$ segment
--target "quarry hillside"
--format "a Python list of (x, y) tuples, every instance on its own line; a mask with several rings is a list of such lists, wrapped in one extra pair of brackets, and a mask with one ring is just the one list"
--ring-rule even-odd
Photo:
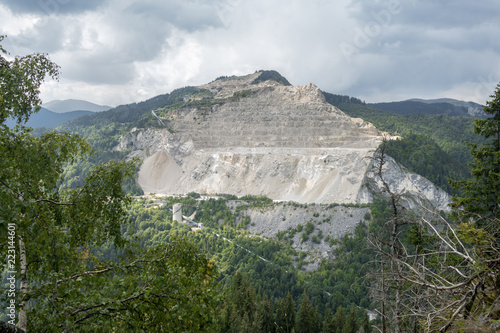
[[(265, 195), (275, 200), (292, 201), (303, 203), (340, 203), (351, 204), (372, 202), (374, 193), (380, 190), (381, 184), (375, 175), (373, 157), (385, 134), (371, 124), (360, 119), (350, 117), (339, 109), (326, 102), (323, 94), (315, 85), (293, 86), (275, 71), (260, 72), (238, 77), (222, 77), (208, 84), (197, 87), (183, 97), (183, 102), (154, 110), (153, 114), (158, 120), (159, 128), (134, 128), (127, 134), (122, 136), (116, 150), (132, 150), (129, 156), (143, 158), (137, 181), (145, 193), (159, 193), (169, 195), (184, 194), (192, 191), (204, 194)], [(409, 205), (415, 205), (425, 201), (444, 210), (450, 196), (419, 175), (409, 173), (389, 158), (385, 167), (391, 186), (407, 196)]]

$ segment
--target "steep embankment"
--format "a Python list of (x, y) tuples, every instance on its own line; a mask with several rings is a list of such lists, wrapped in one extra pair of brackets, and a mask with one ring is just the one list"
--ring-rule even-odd
[[(370, 218), (366, 216), (369, 211), (368, 207), (329, 205), (311, 205), (288, 202), (275, 203), (272, 207), (256, 208), (247, 208), (242, 210), (242, 214), (249, 217), (251, 222), (246, 228), (250, 233), (269, 238), (276, 238), (288, 241), (295, 250), (313, 252), (319, 257), (333, 258), (334, 240), (342, 238), (346, 234), (353, 234), (356, 227), (360, 222)], [(240, 205), (242, 201), (235, 201), (227, 204), (234, 209)]]

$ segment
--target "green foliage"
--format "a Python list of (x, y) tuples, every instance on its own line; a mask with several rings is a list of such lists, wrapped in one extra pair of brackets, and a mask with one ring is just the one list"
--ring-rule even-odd
[[(25, 123), (31, 115), (39, 111), (41, 102), (39, 97), (40, 87), (47, 75), (55, 79), (59, 74), (59, 67), (49, 59), (46, 54), (33, 54), (21, 57), (16, 56), (13, 61), (8, 61), (2, 56), (8, 54), (6, 50), (0, 45), (0, 124), (4, 124), (7, 118), (14, 118), (19, 123)], [(6, 35), (0, 35), (0, 44), (5, 39)]]
[(227, 208), (226, 203), (226, 199), (220, 198), (222, 199), (211, 199), (204, 201), (200, 204), (200, 210), (198, 210), (195, 217), (196, 221), (202, 222), (205, 226), (217, 229), (219, 228), (219, 224), (223, 225), (236, 226), (236, 215)]
[(303, 295), (302, 293), (301, 303), (299, 308), (297, 314), (296, 332), (301, 333), (313, 333), (318, 332), (319, 326), (316, 320), (316, 315), (313, 307), (310, 300), (307, 295), (305, 289)]
[(141, 120), (143, 116), (147, 115), (153, 119), (151, 112), (153, 110), (174, 105), (181, 105), (184, 101), (184, 96), (199, 93), (200, 89), (193, 87), (187, 87), (183, 88), (177, 89), (168, 94), (159, 95), (143, 102), (129, 104), (119, 106), (110, 110), (79, 118), (69, 122), (62, 127), (61, 129), (76, 132), (90, 126), (96, 126), (100, 129), (100, 126), (107, 126), (114, 123), (126, 125), (129, 127), (137, 125), (136, 122)]
[(305, 232), (309, 235), (314, 231), (315, 227), (313, 223), (311, 222), (307, 222), (306, 226), (305, 227)]
[[(454, 193), (447, 184), (447, 179), (464, 180), (469, 177), (470, 169), (467, 164), (471, 159), (467, 147), (462, 143), (467, 142), (479, 143), (483, 140), (474, 135), (473, 130), (474, 117), (456, 117), (439, 114), (429, 114), (413, 113), (404, 115), (382, 110), (354, 101), (347, 102), (340, 98), (330, 98), (325, 95), (330, 103), (338, 107), (349, 116), (361, 118), (366, 121), (373, 123), (378, 129), (403, 138), (400, 143), (390, 143), (395, 150), (393, 158), (411, 171), (420, 172), (444, 189)], [(444, 165), (440, 166), (436, 160), (445, 161)], [(401, 146), (405, 146), (409, 149), (404, 151)], [(432, 149), (427, 152), (427, 148)]]
[[(217, 286), (215, 265), (199, 253), (193, 243), (180, 239), (165, 245), (149, 249), (144, 253), (127, 252), (126, 256), (120, 261), (99, 260), (95, 258), (79, 260), (65, 272), (53, 274), (47, 282), (34, 288), (31, 294), (32, 299), (38, 306), (32, 310), (29, 331), (62, 331), (75, 329), (85, 331), (103, 330), (107, 331), (162, 332), (180, 332), (193, 331), (213, 332), (217, 331), (217, 309), (220, 299)], [(60, 309), (55, 313), (53, 307)]]
[(323, 333), (336, 333), (336, 327), (333, 320), (333, 316), (331, 311), (330, 309), (326, 309), (325, 313), (324, 318), (322, 329), (323, 329)]
[(216, 194), (217, 197), (219, 197), (223, 198), (227, 200), (236, 200), (239, 198), (235, 195), (231, 194)]
[(169, 104), (161, 108), (155, 110), (159, 117), (167, 117), (168, 118), (169, 112), (175, 110), (183, 108), (192, 107), (202, 110), (208, 110), (211, 106), (216, 105), (224, 104), (227, 100), (217, 99), (213, 99), (212, 94), (208, 90), (200, 89), (195, 90), (195, 95), (201, 93), (205, 91), (208, 92), (208, 96), (200, 99), (196, 99), (180, 100), (177, 103)]
[(321, 240), (317, 237), (319, 236), (313, 235), (312, 238), (312, 242), (316, 244), (320, 244)]
[[(80, 158), (76, 159), (74, 163), (65, 166), (59, 185), (60, 189), (73, 189), (81, 187), (84, 185), (84, 180), (91, 170), (97, 166), (115, 161), (123, 161), (126, 157), (128, 152), (124, 151), (118, 151), (115, 150), (111, 151), (93, 151), (91, 154), (83, 156)], [(138, 185), (134, 177), (124, 179), (122, 186), (125, 192), (131, 195), (142, 195), (144, 194), (142, 190)], [(136, 164), (135, 172), (137, 172), (139, 168), (139, 163)]]
[(290, 292), (284, 299), (280, 298), (278, 301), (276, 313), (276, 323), (279, 332), (291, 333), (295, 326), (296, 316), (296, 311), (295, 302)]
[(243, 91), (238, 91), (234, 92), (232, 97), (231, 100), (233, 102), (239, 101), (241, 98), (245, 98), (250, 96), (254, 94), (255, 92), (256, 91), (248, 90), (241, 90)]
[[(242, 197), (241, 196), (240, 200), (250, 202), (250, 205), (246, 207), (258, 208), (263, 207), (272, 207), (273, 203), (273, 200), (264, 195), (257, 195), (259, 196), (251, 195), (246, 195)], [(243, 206), (243, 207), (247, 208), (244, 206)]]
[(411, 134), (420, 134), (432, 139), (447, 153), (464, 165), (471, 159), (466, 147), (462, 144), (467, 141), (473, 142), (477, 142), (478, 138), (473, 135), (473, 127), (474, 119), (470, 117), (454, 117), (443, 115), (429, 115), (421, 114), (401, 115), (376, 109), (372, 107), (355, 104), (341, 104), (339, 106), (344, 112), (353, 117), (359, 117), (374, 124), (379, 129), (388, 133), (405, 137)]
[[(70, 172), (76, 160), (85, 160), (92, 150), (87, 142), (76, 134), (49, 132), (34, 136), (31, 129), (20, 125), (10, 130), (3, 122), (7, 117), (16, 117), (19, 122), (27, 120), (31, 114), (39, 109), (39, 87), (46, 74), (57, 76), (57, 67), (43, 55), (33, 55), (9, 61), (0, 56), (0, 202), (0, 251), (15, 253), (8, 269), (15, 272), (21, 288), (9, 301), (3, 284), (1, 290), (2, 305), (13, 300), (18, 305), (20, 329), (34, 331), (67, 331), (76, 327), (82, 331), (115, 330), (180, 332), (191, 331), (213, 331), (217, 327), (215, 309), (219, 303), (215, 267), (207, 258), (199, 254), (195, 246), (183, 241), (175, 241), (175, 233), (171, 234), (172, 243), (164, 242), (143, 252), (132, 247), (134, 230), (128, 222), (127, 206), (131, 204), (131, 198), (125, 194), (122, 186), (124, 179), (132, 177), (136, 171), (136, 162), (112, 161), (87, 168), (87, 174), (78, 180), (80, 186), (60, 188), (66, 166)], [(103, 124), (111, 137), (121, 130), (113, 125)], [(3, 272), (8, 263), (2, 262)], [(101, 258), (101, 251), (109, 258)]]
[(286, 86), (290, 86), (291, 85), (286, 78), (285, 78), (275, 70), (261, 70), (257, 72), (261, 73), (259, 77), (254, 80), (251, 84), (256, 84), (269, 80), (273, 80)]
[(265, 294), (263, 298), (259, 303), (257, 313), (258, 332), (267, 333), (271, 333), (275, 332), (274, 311), (274, 305), (272, 301)]
[(343, 329), (342, 328), (342, 333), (356, 333), (358, 329), (357, 316), (356, 309), (353, 305), (349, 311), (349, 315), (346, 318)]
[(449, 179), (458, 180), (462, 180), (468, 178), (467, 170), (460, 166), (460, 163), (447, 153), (442, 150), (433, 140), (423, 135), (414, 134), (410, 134), (401, 140), (392, 140), (387, 142), (387, 154), (389, 155), (408, 169), (425, 177), (449, 193), (457, 193), (449, 184)]
[(391, 194), (392, 204), (390, 217), (385, 219), (388, 229), (378, 223), (378, 215), (384, 216), (382, 206), (372, 210), (374, 216), (373, 229), (377, 234), (372, 238), (384, 266), (379, 268), (381, 278), (376, 286), (382, 293), (378, 300), (383, 304), (388, 322), (384, 322), (384, 328), (405, 331), (409, 330), (418, 331), (421, 327), (426, 331), (493, 331), (499, 328), (491, 319), (496, 318), (499, 305), (500, 288), (498, 283), (500, 274), (498, 237), (499, 233), (500, 179), (500, 83), (485, 109), (488, 116), (475, 121), (474, 133), (483, 137), (483, 142), (470, 144), (473, 158), (471, 165), (472, 177), (467, 180), (454, 182), (454, 186), (462, 190), (461, 195), (454, 196), (452, 204), (454, 209), (451, 218), (436, 214), (432, 217), (424, 216), (416, 224), (412, 216), (398, 209), (396, 202), (398, 194)]
[[(94, 168), (84, 180), (82, 188), (76, 189), (59, 190), (57, 185), (60, 179), (65, 165), (72, 162), (81, 154), (88, 154), (90, 149), (85, 141), (76, 136), (51, 132), (36, 138), (30, 135), (30, 129), (18, 128), (12, 131), (2, 126), (0, 130), (1, 151), (0, 195), (4, 204), (0, 217), (5, 229), (7, 223), (15, 221), (19, 235), (30, 238), (25, 244), (30, 257), (41, 268), (48, 264), (57, 266), (53, 259), (56, 249), (68, 251), (90, 243), (100, 244), (104, 239), (113, 238), (117, 244), (123, 244), (120, 227), (126, 220), (124, 206), (129, 200), (122, 191), (121, 184), (123, 179), (131, 176), (135, 168), (133, 164), (112, 162)], [(32, 238), (27, 235), (37, 235)]]
[(201, 197), (202, 196), (198, 193), (194, 192), (190, 192), (185, 195), (191, 198), (196, 199), (197, 199)]
[(456, 106), (449, 103), (444, 102), (440, 103), (427, 103), (415, 101), (399, 101), (401, 102), (381, 103), (374, 103), (369, 105), (382, 110), (393, 112), (403, 115), (418, 113), (423, 114), (435, 114), (433, 115), (442, 114), (452, 116), (463, 116), (470, 117), (470, 114), (468, 112), (468, 107), (464, 106)]
[(359, 99), (354, 97), (352, 97), (345, 95), (340, 95), (332, 94), (327, 92), (323, 92), (324, 95), (327, 102), (335, 106), (337, 106), (341, 104), (350, 104), (350, 103), (354, 104), (358, 104), (365, 105), (365, 103)]
[(340, 305), (337, 309), (337, 310), (333, 319), (333, 326), (337, 328), (337, 332), (343, 332), (346, 325), (346, 317), (344, 308), (341, 306)]
[(481, 144), (469, 143), (471, 156), (475, 157), (470, 164), (473, 177), (465, 181), (455, 182), (453, 185), (463, 191), (464, 197), (456, 196), (453, 199), (453, 207), (460, 209), (457, 214), (473, 218), (479, 227), (488, 227), (488, 229), (494, 236), (498, 235), (498, 225), (492, 224), (490, 219), (500, 219), (500, 84), (498, 84), (494, 93), (484, 109), (489, 118), (484, 119), (477, 119), (474, 126), (474, 133), (483, 137), (486, 140)]
[[(226, 327), (226, 331), (233, 327), (251, 327), (254, 331), (258, 331), (262, 321), (259, 316), (259, 308), (263, 297), (272, 300), (273, 316), (277, 316), (280, 300), (284, 300), (289, 292), (294, 304), (300, 303), (300, 298), (305, 288), (311, 303), (318, 309), (319, 317), (316, 322), (321, 322), (323, 313), (328, 309), (335, 311), (339, 305), (346, 307), (354, 304), (366, 308), (370, 307), (368, 293), (367, 280), (361, 278), (370, 268), (370, 252), (366, 248), (367, 225), (361, 224), (356, 230), (353, 236), (347, 236), (338, 241), (338, 247), (335, 251), (335, 261), (323, 261), (317, 271), (302, 272), (299, 267), (304, 264), (309, 253), (303, 252), (299, 254), (286, 243), (258, 237), (251, 237), (231, 222), (238, 218), (236, 210), (229, 209), (225, 199), (212, 199), (200, 201), (195, 220), (205, 222), (205, 228), (194, 233), (184, 224), (171, 223), (172, 216), (169, 210), (175, 201), (193, 205), (194, 201), (190, 198), (163, 198), (152, 202), (141, 199), (135, 201), (129, 211), (133, 225), (126, 234), (139, 239), (142, 247), (153, 247), (171, 240), (172, 235), (184, 236), (189, 238), (198, 245), (200, 250), (215, 261), (218, 271), (220, 284), (228, 290), (234, 290), (235, 274), (246, 275), (253, 291), (260, 290), (252, 308), (255, 313), (236, 313), (227, 302), (233, 296), (228, 292), (220, 319), (222, 327)], [(296, 268), (291, 257), (297, 258)], [(381, 214), (374, 212), (376, 218)], [(160, 202), (162, 206), (155, 208)], [(290, 229), (287, 234), (293, 233)]]
[(109, 150), (115, 147), (118, 143), (120, 136), (128, 134), (133, 127), (141, 128), (154, 127), (160, 126), (157, 120), (151, 113), (152, 110), (168, 110), (189, 105), (204, 105), (207, 103), (213, 103), (212, 99), (199, 99), (184, 101), (185, 96), (199, 96), (209, 94), (211, 97), (211, 93), (203, 89), (192, 87), (184, 87), (186, 88), (177, 89), (168, 94), (160, 95), (142, 102), (122, 105), (107, 111), (96, 113), (69, 121), (59, 128), (60, 131), (76, 133), (86, 138), (91, 144), (95, 148), (99, 150)]

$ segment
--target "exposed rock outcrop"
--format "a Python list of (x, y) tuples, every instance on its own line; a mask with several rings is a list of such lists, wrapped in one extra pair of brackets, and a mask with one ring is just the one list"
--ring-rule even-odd
[[(383, 175), (384, 179), (388, 184), (391, 191), (401, 197), (400, 203), (408, 209), (418, 211), (421, 207), (425, 207), (445, 211), (449, 211), (448, 203), (451, 201), (451, 197), (448, 193), (434, 185), (431, 181), (420, 175), (410, 172), (400, 165), (390, 156), (386, 156), (386, 162), (383, 168)], [(358, 195), (357, 202), (372, 202), (373, 198), (373, 193), (384, 193), (385, 195), (382, 182), (376, 173), (377, 162), (373, 159), (365, 175), (362, 188)]]

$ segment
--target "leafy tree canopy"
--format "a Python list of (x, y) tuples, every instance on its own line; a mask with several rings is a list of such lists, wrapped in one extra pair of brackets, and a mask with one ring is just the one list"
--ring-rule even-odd
[[(15, 272), (19, 287), (13, 297), (2, 288), (1, 293), (3, 305), (15, 303), (19, 316), (18, 325), (21, 329), (39, 332), (46, 331), (69, 331), (77, 327), (84, 331), (93, 327), (124, 328), (140, 331), (212, 331), (216, 326), (214, 310), (218, 302), (214, 265), (198, 253), (192, 245), (182, 240), (143, 251), (132, 247), (132, 241), (123, 236), (123, 229), (129, 222), (126, 210), (132, 199), (124, 193), (122, 183), (135, 174), (135, 162), (111, 162), (93, 166), (78, 187), (60, 188), (64, 168), (89, 155), (92, 150), (87, 142), (76, 135), (51, 131), (35, 137), (31, 129), (22, 125), (40, 107), (39, 88), (47, 75), (57, 78), (58, 66), (51, 62), (46, 55), (34, 54), (9, 61), (0, 55), (0, 177), (0, 252), (12, 254), (13, 259), (7, 263), (2, 261), (2, 268)], [(123, 255), (112, 260), (103, 260), (98, 253), (104, 244), (122, 249)], [(15, 117), (20, 124), (11, 130), (4, 123), (8, 117)], [(1, 54), (6, 51), (0, 46)]]

